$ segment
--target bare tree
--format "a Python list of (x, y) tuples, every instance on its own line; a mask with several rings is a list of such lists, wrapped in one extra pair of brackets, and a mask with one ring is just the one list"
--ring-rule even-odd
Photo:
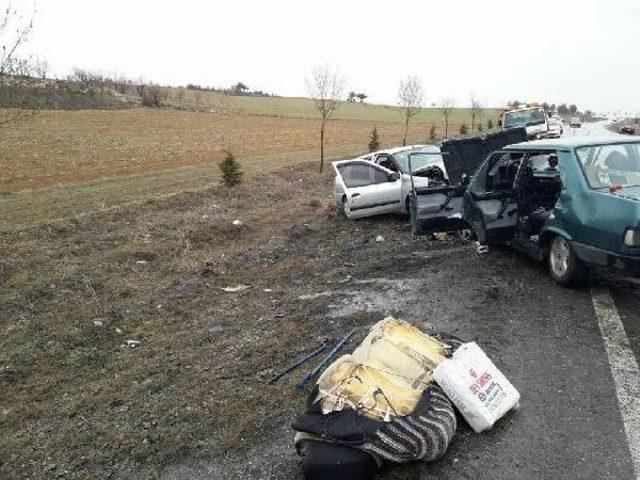
[(439, 107), (440, 111), (444, 117), (445, 123), (445, 138), (448, 138), (449, 119), (456, 105), (455, 99), (449, 97), (445, 97), (441, 99)]
[(406, 145), (410, 119), (419, 113), (423, 105), (424, 97), (422, 82), (416, 76), (410, 76), (400, 82), (398, 94), (398, 103), (405, 117), (405, 126), (403, 140), (403, 145)]
[(336, 70), (325, 64), (314, 67), (305, 81), (308, 93), (312, 99), (315, 107), (321, 117), (320, 134), (320, 160), (319, 171), (322, 172), (324, 164), (324, 140), (325, 126), (326, 122), (340, 106), (340, 98), (342, 97), (345, 84), (344, 77)]
[(10, 5), (0, 14), (0, 45), (1, 49), (0, 56), (0, 75), (13, 75), (19, 49), (26, 42), (33, 29), (33, 22), (35, 14), (35, 9), (30, 18), (26, 18)]
[(178, 87), (175, 91), (175, 99), (177, 103), (180, 108), (183, 106), (184, 99), (186, 91), (183, 87)]
[(471, 126), (471, 132), (473, 132), (476, 124), (476, 118), (477, 120), (477, 125), (480, 126), (482, 122), (483, 106), (482, 102), (472, 93), (470, 97), (471, 113), (471, 119), (472, 117)]
[[(20, 88), (21, 80), (16, 77), (31, 75), (31, 58), (22, 58), (18, 56), (20, 49), (27, 41), (33, 29), (33, 23), (35, 15), (35, 7), (30, 16), (25, 16), (10, 5), (0, 12), (0, 106), (3, 106), (5, 97), (11, 97), (16, 88)], [(38, 108), (13, 108), (11, 109), (2, 109), (0, 113), (0, 127), (15, 123), (38, 112)]]

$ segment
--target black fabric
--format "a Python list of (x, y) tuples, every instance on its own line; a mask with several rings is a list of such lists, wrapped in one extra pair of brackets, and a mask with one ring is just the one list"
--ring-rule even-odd
[(379, 467), (373, 456), (365, 452), (352, 448), (325, 442), (305, 439), (300, 441), (297, 447), (298, 453), (302, 458), (302, 466), (305, 480), (374, 480)]
[(316, 386), (309, 397), (308, 406), (305, 412), (294, 420), (292, 428), (297, 431), (310, 433), (321, 438), (345, 445), (359, 446), (372, 439), (382, 422), (376, 421), (362, 415), (350, 408), (324, 415), (321, 409), (321, 402), (314, 401), (317, 397), (318, 391)]

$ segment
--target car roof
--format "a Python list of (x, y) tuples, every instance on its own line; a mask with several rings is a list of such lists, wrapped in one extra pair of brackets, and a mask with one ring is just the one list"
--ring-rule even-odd
[(614, 134), (610, 135), (602, 136), (566, 137), (555, 139), (547, 139), (530, 141), (509, 145), (504, 148), (506, 150), (560, 150), (568, 151), (578, 147), (601, 145), (607, 145), (621, 143), (640, 143), (640, 138), (635, 139)]
[(374, 155), (386, 153), (387, 154), (393, 154), (408, 150), (409, 150), (426, 147), (427, 145), (418, 144), (416, 145), (402, 146), (385, 149), (373, 152), (367, 155), (371, 155), (374, 154)]

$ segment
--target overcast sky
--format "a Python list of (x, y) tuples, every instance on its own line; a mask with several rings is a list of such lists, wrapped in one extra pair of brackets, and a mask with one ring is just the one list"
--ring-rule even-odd
[[(640, 0), (540, 0), (527, 2), (514, 0), (348, 1), (326, 0), (311, 2), (301, 0), (181, 1), (121, 0), (38, 0), (35, 31), (27, 48), (47, 59), (56, 73), (65, 73), (75, 66), (111, 71), (173, 85), (191, 83), (224, 86), (243, 80), (249, 87), (288, 96), (305, 95), (304, 77), (314, 64), (330, 62), (344, 74), (350, 88), (367, 93), (371, 102), (395, 103), (399, 78), (412, 74), (422, 79), (428, 104), (444, 96), (454, 96), (460, 104), (467, 104), (471, 91), (492, 105), (501, 106), (509, 99), (577, 103), (580, 108), (640, 110)], [(27, 9), (32, 0), (14, 0), (12, 4)]]

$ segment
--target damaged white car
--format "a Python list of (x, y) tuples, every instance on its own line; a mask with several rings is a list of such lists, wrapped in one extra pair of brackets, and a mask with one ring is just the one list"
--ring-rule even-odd
[(415, 145), (374, 152), (355, 159), (332, 162), (332, 166), (336, 172), (333, 195), (336, 202), (343, 210), (346, 216), (353, 219), (389, 213), (409, 213), (410, 193), (414, 187), (426, 187), (435, 182), (447, 182), (448, 179), (440, 149), (433, 145)]

